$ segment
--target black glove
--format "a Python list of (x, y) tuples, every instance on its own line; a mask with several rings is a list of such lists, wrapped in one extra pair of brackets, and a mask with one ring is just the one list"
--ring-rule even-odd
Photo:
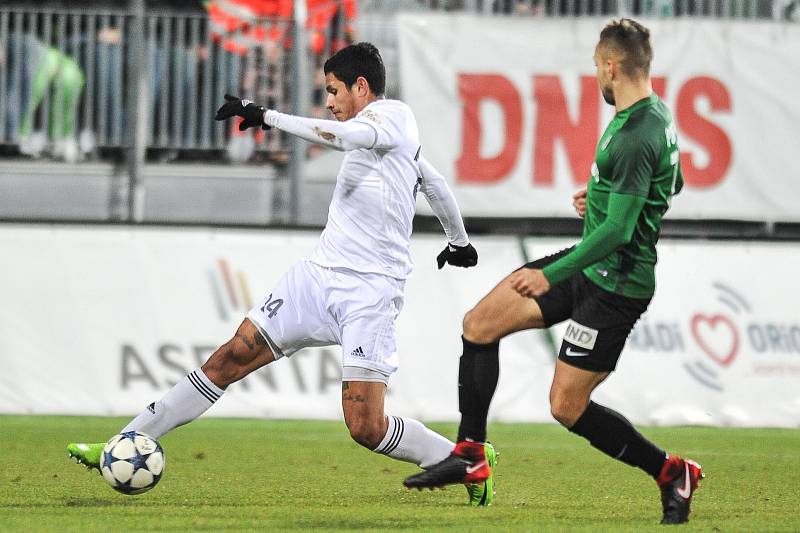
[(244, 100), (237, 97), (226, 94), (225, 97), (226, 103), (221, 106), (217, 111), (215, 117), (217, 121), (225, 120), (234, 116), (239, 116), (244, 119), (239, 126), (239, 131), (244, 131), (249, 128), (260, 126), (266, 131), (271, 128), (263, 122), (264, 108), (248, 100)]
[(437, 257), (438, 269), (442, 269), (446, 262), (451, 265), (465, 268), (475, 266), (478, 260), (478, 255), (476, 250), (471, 244), (461, 247), (450, 244), (449, 243)]

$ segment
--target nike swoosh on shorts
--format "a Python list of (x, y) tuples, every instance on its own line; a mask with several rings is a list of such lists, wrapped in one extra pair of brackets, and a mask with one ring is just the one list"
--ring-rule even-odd
[(567, 347), (565, 353), (567, 356), (574, 357), (588, 356), (591, 352), (577, 351), (573, 350), (571, 347)]

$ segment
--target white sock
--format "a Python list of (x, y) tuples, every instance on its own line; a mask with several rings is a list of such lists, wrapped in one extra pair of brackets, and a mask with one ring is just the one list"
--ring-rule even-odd
[(417, 420), (389, 415), (387, 432), (380, 444), (373, 451), (389, 456), (396, 459), (416, 464), (425, 470), (443, 460), (453, 451), (455, 444), (439, 434), (432, 431)]
[(176, 427), (187, 423), (197, 418), (212, 406), (224, 391), (211, 382), (201, 369), (197, 369), (182, 379), (158, 401), (151, 404), (131, 421), (122, 431), (138, 431), (157, 439)]

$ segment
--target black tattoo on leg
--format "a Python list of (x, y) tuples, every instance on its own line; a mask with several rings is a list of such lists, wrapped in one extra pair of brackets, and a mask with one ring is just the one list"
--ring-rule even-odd
[(267, 341), (264, 335), (263, 335), (258, 331), (256, 331), (253, 336), (253, 339), (256, 345), (261, 346), (267, 346)]
[(254, 348), (254, 344), (247, 337), (240, 333), (237, 333), (236, 336), (238, 338), (249, 348), (247, 349), (253, 350)]
[(352, 401), (362, 403), (366, 403), (366, 398), (363, 396), (358, 394), (354, 395), (344, 391), (348, 391), (350, 387), (348, 381), (342, 381), (342, 389), (343, 393), (342, 397), (342, 401)]
[(344, 394), (342, 398), (343, 401), (352, 401), (360, 403), (364, 403), (367, 401), (366, 400), (362, 395), (358, 395)]

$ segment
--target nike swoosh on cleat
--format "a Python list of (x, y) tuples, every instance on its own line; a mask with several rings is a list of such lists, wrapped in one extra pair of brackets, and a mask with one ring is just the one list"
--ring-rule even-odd
[(473, 465), (468, 465), (466, 468), (466, 472), (467, 474), (471, 474), (477, 471), (481, 468), (486, 464), (486, 461), (482, 461)]
[(683, 498), (688, 499), (691, 495), (691, 475), (689, 465), (687, 462), (685, 465), (685, 479), (684, 486), (676, 490), (677, 494)]

